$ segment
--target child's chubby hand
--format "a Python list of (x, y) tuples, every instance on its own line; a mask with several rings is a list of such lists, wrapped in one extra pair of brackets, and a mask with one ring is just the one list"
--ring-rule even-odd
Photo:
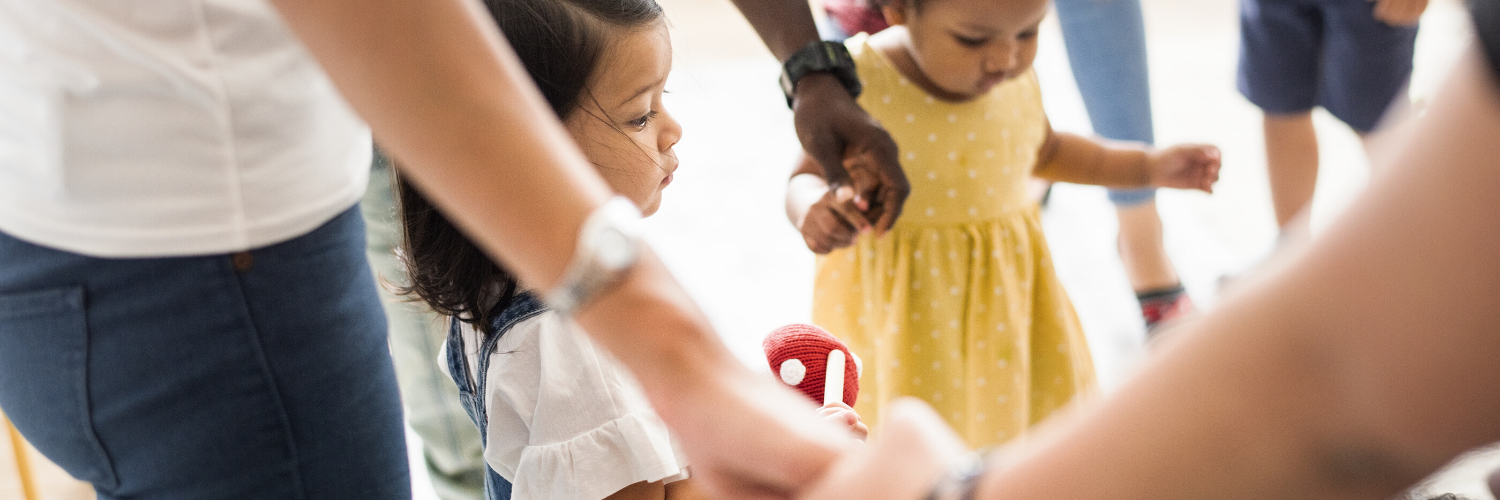
[(1149, 153), (1147, 160), (1151, 186), (1185, 189), (1196, 189), (1212, 193), (1213, 184), (1218, 180), (1221, 163), (1221, 154), (1218, 148), (1212, 145), (1186, 144), (1169, 147)]
[(862, 421), (857, 413), (846, 404), (839, 402), (823, 405), (818, 411), (819, 417), (837, 425), (846, 426), (856, 437), (862, 441), (866, 440), (868, 433), (868, 427)]
[(836, 190), (830, 190), (809, 208), (799, 228), (809, 249), (818, 254), (825, 254), (834, 250), (852, 245), (859, 235), (871, 229), (869, 221), (858, 211), (850, 201), (854, 196), (852, 188), (845, 186)]

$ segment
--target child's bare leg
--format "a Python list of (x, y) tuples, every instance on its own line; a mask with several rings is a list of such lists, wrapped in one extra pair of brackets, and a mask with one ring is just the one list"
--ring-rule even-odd
[(1264, 118), (1264, 131), (1267, 167), (1273, 203), (1278, 224), (1283, 230), (1294, 229), (1288, 225), (1300, 213), (1308, 207), (1313, 197), (1318, 173), (1318, 144), (1310, 112), (1291, 114), (1266, 114)]

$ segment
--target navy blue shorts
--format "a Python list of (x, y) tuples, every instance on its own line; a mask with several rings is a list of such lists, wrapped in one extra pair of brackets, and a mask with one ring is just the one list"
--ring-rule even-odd
[(1237, 87), (1251, 102), (1269, 114), (1302, 113), (1320, 105), (1360, 133), (1372, 131), (1395, 99), (1403, 95), (1411, 73), (1417, 27), (1392, 27), (1373, 17), (1374, 2), (1366, 0), (1241, 0), (1241, 44)]

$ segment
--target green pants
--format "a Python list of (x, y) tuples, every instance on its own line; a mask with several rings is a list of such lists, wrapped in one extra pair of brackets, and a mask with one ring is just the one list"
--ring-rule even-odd
[(485, 466), (479, 433), (459, 402), (456, 386), (438, 361), (439, 351), (446, 337), (445, 319), (430, 311), (423, 305), (394, 294), (391, 287), (408, 285), (404, 269), (395, 254), (401, 236), (392, 187), (390, 163), (377, 151), (371, 170), (369, 186), (361, 204), (367, 227), (367, 254), (376, 277), (389, 327), (389, 344), (395, 367), (407, 424), (421, 437), (426, 467), (438, 497), (444, 500), (476, 500), (482, 497)]

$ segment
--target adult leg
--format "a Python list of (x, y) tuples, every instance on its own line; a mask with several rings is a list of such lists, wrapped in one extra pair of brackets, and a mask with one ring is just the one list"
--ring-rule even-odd
[(45, 454), (71, 474), (93, 484), (100, 498), (267, 498), (274, 499), (409, 498), (410, 490), (395, 382), (384, 340), (384, 323), (363, 256), (363, 228), (353, 208), (306, 236), (236, 255), (142, 259), (98, 259), (34, 245), (0, 233), (0, 401), (22, 433)]
[(459, 401), (457, 388), (439, 361), (438, 354), (447, 334), (446, 324), (441, 317), (422, 306), (392, 292), (391, 286), (406, 286), (408, 282), (404, 268), (394, 253), (401, 236), (391, 184), (391, 170), (387, 160), (377, 151), (367, 191), (361, 205), (367, 227), (367, 255), (374, 272), (389, 328), (389, 343), (401, 392), (407, 423), (421, 437), (426, 468), (439, 498), (446, 500), (475, 500), (482, 497), (485, 471), (482, 444), (476, 428)]
[(1285, 231), (1306, 231), (1306, 224), (1291, 224), (1309, 206), (1314, 194), (1319, 166), (1317, 138), (1310, 111), (1288, 114), (1264, 113), (1264, 134), (1267, 168), (1273, 204), (1278, 225)]
[(1320, 103), (1332, 114), (1347, 124), (1360, 135), (1367, 156), (1374, 158), (1373, 152), (1382, 148), (1380, 124), (1408, 115), (1410, 104), (1407, 92), (1413, 67), (1413, 59), (1418, 28), (1414, 26), (1392, 26), (1373, 18), (1368, 4), (1349, 0), (1325, 6), (1326, 37), (1323, 57), (1326, 62), (1320, 87)]
[[(1143, 17), (1139, 0), (1057, 0), (1056, 5), (1072, 69), (1096, 134), (1112, 139), (1153, 143), (1154, 139)], [(1175, 316), (1189, 309), (1179, 278), (1165, 251), (1162, 236), (1162, 225), (1154, 200), (1154, 189), (1139, 190), (1111, 190), (1110, 198), (1116, 207), (1119, 224), (1119, 251), (1133, 290), (1142, 298), (1143, 313), (1149, 327), (1168, 316)]]

